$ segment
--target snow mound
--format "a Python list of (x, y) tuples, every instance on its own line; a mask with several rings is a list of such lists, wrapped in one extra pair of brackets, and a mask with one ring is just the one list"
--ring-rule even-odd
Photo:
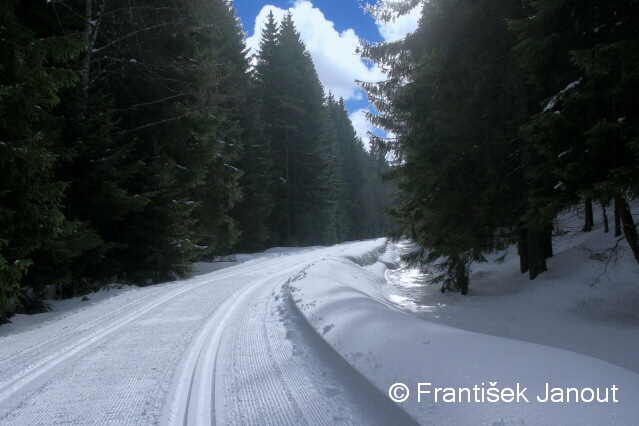
[[(563, 425), (604, 424), (639, 425), (639, 411), (636, 406), (639, 396), (639, 374), (592, 357), (552, 347), (462, 330), (424, 320), (402, 311), (386, 300), (381, 289), (384, 282), (385, 263), (393, 264), (392, 257), (383, 252), (386, 240), (374, 240), (351, 245), (346, 255), (336, 255), (324, 262), (309, 266), (303, 275), (289, 283), (292, 298), (300, 312), (319, 335), (340, 355), (383, 393), (403, 402), (397, 402), (408, 414), (422, 424), (489, 425), (531, 424), (536, 425), (558, 424)], [(363, 268), (374, 252), (384, 260)]]

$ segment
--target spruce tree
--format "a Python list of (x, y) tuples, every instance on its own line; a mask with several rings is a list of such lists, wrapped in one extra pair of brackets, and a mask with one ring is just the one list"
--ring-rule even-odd
[(375, 178), (375, 174), (361, 140), (357, 137), (351, 122), (343, 99), (335, 100), (330, 96), (327, 104), (330, 111), (330, 121), (335, 130), (336, 152), (336, 160), (339, 166), (340, 195), (339, 199), (340, 227), (340, 240), (354, 240), (381, 235), (382, 231), (374, 226), (374, 217), (377, 211), (372, 193), (372, 182)]
[[(80, 164), (84, 164), (71, 177), (73, 191), (70, 195), (81, 198), (87, 190), (95, 195), (86, 203), (70, 203), (75, 216), (95, 227), (105, 244), (91, 253), (93, 259), (103, 259), (102, 265), (93, 269), (106, 278), (117, 273), (118, 278), (141, 282), (158, 281), (187, 273), (191, 261), (213, 251), (225, 249), (236, 240), (237, 232), (228, 214), (239, 194), (237, 180), (241, 174), (233, 164), (239, 156), (242, 142), (233, 140), (239, 135), (236, 99), (245, 78), (243, 46), (231, 8), (224, 0), (187, 2), (176, 1), (148, 2), (141, 0), (132, 3), (113, 0), (86, 3), (74, 16), (90, 17), (78, 24), (84, 29), (85, 52), (80, 65), (86, 106), (81, 113), (90, 119), (76, 135)], [(94, 206), (113, 204), (114, 214), (110, 217)], [(100, 164), (92, 169), (87, 163)]]
[[(467, 291), (469, 262), (483, 260), (484, 254), (502, 248), (511, 241), (518, 219), (522, 196), (519, 149), (514, 143), (518, 141), (518, 125), (525, 119), (524, 108), (518, 99), (521, 91), (511, 50), (514, 42), (505, 25), (505, 19), (518, 11), (516, 2), (472, 2), (460, 0), (425, 2), (418, 30), (403, 41), (366, 47), (364, 56), (376, 61), (388, 69), (387, 81), (377, 84), (363, 84), (381, 115), (373, 118), (373, 122), (395, 133), (398, 138), (389, 142), (377, 138), (376, 142), (399, 157), (389, 176), (398, 183), (403, 199), (391, 212), (401, 227), (395, 231), (395, 238), (409, 237), (422, 248), (411, 257), (413, 261), (434, 263), (445, 288)], [(507, 238), (495, 238), (501, 233)]]
[(250, 104), (249, 94), (250, 88), (249, 74), (242, 29), (231, 5), (225, 0), (203, 1), (201, 13), (202, 25), (200, 32), (201, 40), (206, 40), (207, 54), (215, 64), (217, 80), (212, 80), (206, 89), (217, 96), (216, 115), (225, 118), (217, 123), (208, 122), (211, 141), (216, 144), (215, 161), (210, 162), (204, 182), (196, 188), (195, 199), (199, 204), (195, 212), (198, 223), (198, 231), (202, 236), (201, 242), (208, 247), (209, 253), (216, 254), (227, 251), (236, 245), (241, 235), (241, 229), (232, 210), (241, 197), (241, 180), (244, 174), (254, 172), (248, 164), (242, 162), (241, 157), (250, 144), (249, 138), (254, 137), (256, 132), (251, 129), (258, 125)]
[(50, 5), (42, 3), (27, 5), (22, 2), (10, 1), (0, 5), (0, 166), (2, 170), (0, 177), (0, 324), (15, 309), (18, 298), (23, 292), (24, 280), (31, 275), (34, 267), (45, 267), (33, 258), (37, 251), (51, 244), (64, 233), (67, 225), (60, 208), (66, 184), (56, 179), (53, 173), (60, 160), (68, 154), (59, 142), (60, 118), (54, 112), (60, 100), (60, 91), (78, 83), (77, 75), (69, 67), (69, 63), (80, 51), (80, 41), (75, 33), (54, 35), (41, 31), (37, 24), (38, 17), (49, 12)]
[[(233, 129), (224, 139), (237, 149), (241, 149), (241, 155), (235, 164), (241, 175), (239, 182), (242, 194), (230, 215), (236, 221), (239, 234), (238, 247), (247, 250), (259, 250), (264, 249), (269, 238), (268, 220), (273, 209), (270, 145), (268, 140), (262, 137), (264, 128), (260, 120), (260, 112), (261, 106), (259, 88), (254, 71), (250, 73), (243, 40), (244, 34), (230, 7), (224, 15), (226, 36), (224, 40), (225, 52), (226, 68), (232, 78), (227, 80), (224, 90), (225, 101), (224, 105), (226, 114), (234, 124)], [(236, 144), (241, 139), (241, 145)], [(276, 31), (274, 27), (273, 37)]]
[[(531, 18), (514, 21), (511, 26), (520, 39), (517, 49), (531, 85), (542, 100), (525, 129), (526, 138), (530, 140), (537, 162), (530, 173), (535, 189), (532, 195), (531, 216), (551, 218), (564, 208), (574, 205), (580, 197), (586, 200), (586, 225), (584, 229), (588, 230), (588, 200), (595, 199), (608, 200), (617, 199), (616, 206), (621, 209), (627, 198), (636, 195), (637, 152), (635, 142), (637, 133), (636, 116), (637, 100), (630, 94), (637, 90), (637, 55), (636, 26), (639, 21), (639, 7), (636, 3), (598, 2), (577, 5), (567, 1), (539, 2), (526, 2)], [(638, 260), (639, 249), (632, 235), (627, 238)], [(635, 227), (632, 216), (625, 215), (630, 234)]]
[(271, 146), (273, 169), (273, 187), (275, 204), (270, 219), (272, 245), (297, 245), (324, 244), (334, 242), (336, 238), (334, 211), (329, 201), (331, 197), (329, 164), (330, 146), (326, 133), (326, 116), (324, 106), (323, 89), (309, 55), (304, 46), (289, 14), (285, 17), (276, 33), (272, 14), (263, 32), (256, 72), (262, 104), (261, 120), (264, 126), (264, 138)]

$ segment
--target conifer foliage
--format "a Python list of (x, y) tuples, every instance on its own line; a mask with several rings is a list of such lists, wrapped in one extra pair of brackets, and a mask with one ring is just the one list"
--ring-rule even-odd
[(192, 262), (240, 249), (257, 250), (273, 245), (315, 245), (381, 235), (385, 223), (380, 217), (390, 193), (375, 175), (383, 166), (367, 153), (351, 127), (343, 101), (327, 97), (290, 14), (280, 24), (271, 19), (265, 30), (256, 67), (250, 67), (242, 29), (229, 0), (83, 0), (79, 1), (11, 0), (0, 5), (0, 260), (0, 323), (16, 311), (29, 312), (45, 308), (41, 301), (49, 297), (70, 297), (90, 292), (109, 282), (148, 284), (188, 275)]
[(592, 229), (592, 200), (600, 200), (604, 207), (614, 202), (619, 223), (623, 223), (625, 238), (639, 262), (636, 225), (629, 205), (637, 196), (637, 77), (639, 66), (637, 31), (639, 6), (638, 2), (613, 2), (525, 1), (407, 0), (399, 2), (379, 2), (369, 10), (379, 18), (388, 19), (421, 3), (423, 10), (418, 29), (401, 41), (365, 46), (362, 55), (387, 69), (387, 81), (363, 85), (380, 114), (369, 119), (398, 136), (391, 140), (376, 140), (381, 149), (398, 157), (388, 176), (398, 184), (402, 197), (391, 213), (401, 226), (394, 237), (409, 237), (421, 247), (409, 258), (440, 270), (439, 280), (444, 282), (443, 289), (467, 291), (469, 262), (482, 261), (485, 255), (517, 242), (522, 272), (529, 272), (531, 280), (547, 269), (545, 260), (552, 255), (552, 224), (558, 213), (579, 203), (586, 206), (585, 232)]
[(21, 2), (9, 1), (0, 5), (0, 80), (0, 183), (0, 324), (6, 319), (6, 315), (14, 309), (21, 292), (21, 285), (33, 264), (32, 256), (35, 252), (53, 243), (64, 231), (64, 217), (61, 211), (61, 205), (67, 184), (57, 179), (54, 173), (56, 166), (68, 152), (56, 142), (62, 124), (53, 111), (60, 101), (60, 91), (77, 83), (77, 76), (70, 67), (70, 63), (80, 52), (80, 40), (72, 34), (65, 35), (41, 34), (38, 28), (29, 25), (29, 14), (39, 15), (45, 6), (37, 3), (33, 10), (27, 10)]
[[(382, 229), (375, 225), (375, 213), (367, 213), (373, 202), (361, 199), (365, 194), (372, 194), (373, 184), (382, 185), (376, 180), (374, 168), (361, 142), (356, 136), (342, 100), (336, 101), (331, 95), (326, 98), (312, 61), (301, 40), (289, 13), (278, 26), (271, 12), (261, 36), (260, 51), (257, 58), (256, 79), (264, 141), (270, 147), (272, 164), (271, 173), (273, 207), (269, 221), (269, 240), (271, 245), (292, 245), (331, 244), (344, 239), (371, 237)], [(364, 182), (367, 177), (372, 182)]]

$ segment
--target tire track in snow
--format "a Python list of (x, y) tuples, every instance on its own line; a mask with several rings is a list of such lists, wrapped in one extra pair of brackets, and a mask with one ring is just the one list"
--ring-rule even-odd
[(237, 308), (251, 291), (263, 281), (259, 281), (242, 290), (240, 296), (232, 295), (217, 309), (217, 313), (210, 318), (196, 339), (193, 346), (188, 352), (186, 362), (182, 369), (178, 382), (178, 386), (174, 398), (174, 403), (169, 421), (170, 424), (214, 424), (214, 408), (212, 404), (214, 384), (215, 366), (218, 345), (225, 327)]
[[(186, 357), (181, 366), (176, 388), (170, 397), (171, 405), (167, 416), (169, 425), (214, 424), (216, 420), (216, 406), (215, 402), (218, 398), (215, 389), (216, 385), (215, 378), (218, 354), (222, 337), (231, 319), (237, 316), (239, 309), (256, 289), (268, 281), (281, 279), (297, 272), (310, 262), (326, 256), (326, 251), (333, 250), (328, 248), (302, 255), (302, 259), (295, 260), (293, 264), (280, 270), (268, 278), (259, 280), (231, 295), (218, 309), (216, 313), (206, 323), (187, 352)], [(279, 389), (272, 388), (271, 391), (278, 392)]]
[[(353, 392), (352, 386), (344, 383), (352, 378), (346, 368), (338, 367), (335, 373), (331, 356), (317, 355), (321, 342), (308, 344), (308, 324), (293, 324), (291, 310), (274, 298), (288, 278), (303, 277), (300, 273), (316, 261), (325, 260), (345, 248), (331, 247), (286, 258), (270, 259), (207, 278), (200, 277), (173, 287), (158, 289), (156, 294), (118, 311), (119, 318), (103, 315), (86, 331), (83, 323), (76, 328), (83, 329), (81, 337), (66, 332), (63, 344), (34, 358), (30, 366), (0, 385), (1, 423), (25, 425), (55, 422), (79, 424), (166, 424), (170, 418), (172, 424), (246, 423), (251, 424), (330, 424), (341, 423), (374, 424), (375, 416), (365, 415), (370, 407), (352, 395), (367, 387), (362, 385)], [(234, 371), (244, 372), (243, 380), (230, 387), (225, 383)], [(226, 279), (230, 280), (213, 289), (205, 285)], [(8, 377), (0, 361), (0, 377)], [(191, 325), (182, 327), (181, 319), (188, 320)], [(149, 332), (155, 333), (157, 338), (149, 339)], [(156, 327), (164, 322), (171, 327)], [(175, 388), (178, 377), (182, 386)], [(138, 356), (125, 361), (137, 352)]]
[[(318, 261), (325, 261), (330, 255), (317, 257), (295, 273), (270, 279), (252, 292), (232, 322), (228, 324), (222, 341), (217, 364), (215, 397), (216, 419), (220, 424), (291, 425), (380, 424), (415, 424), (412, 419), (360, 375), (326, 343), (294, 308), (287, 289), (288, 282), (306, 278), (306, 271)], [(231, 360), (222, 370), (220, 362), (225, 360)]]
[[(144, 304), (125, 316), (117, 318), (111, 321), (107, 320), (107, 324), (98, 330), (91, 332), (87, 335), (69, 343), (61, 349), (47, 355), (0, 383), (0, 403), (12, 396), (21, 389), (53, 368), (85, 349), (139, 318), (148, 312), (184, 293), (205, 285), (263, 269), (262, 263), (272, 259), (268, 258), (264, 262), (244, 266), (232, 271), (223, 273), (209, 279), (201, 277), (196, 278), (191, 285), (182, 285), (177, 289), (173, 289), (157, 299)], [(104, 319), (113, 315), (107, 314), (100, 317)], [(156, 295), (163, 290), (154, 291), (152, 295)], [(43, 345), (39, 344), (34, 346), (35, 350)]]
[(36, 352), (40, 348), (48, 345), (52, 342), (57, 341), (79, 331), (77, 329), (86, 329), (110, 317), (116, 316), (120, 312), (134, 305), (152, 297), (163, 290), (161, 289), (156, 289), (115, 309), (86, 322), (77, 327), (68, 330), (60, 333), (48, 339), (41, 341), (37, 344), (23, 349), (0, 360), (0, 363), (5, 364), (18, 357), (27, 357), (30, 352)]
[[(139, 295), (136, 299), (129, 302), (85, 322), (80, 325), (58, 333), (54, 336), (44, 340), (40, 340), (37, 344), (22, 349), (0, 360), (0, 365), (4, 364), (18, 357), (22, 358), (27, 357), (29, 352), (37, 351), (38, 349), (47, 345), (54, 341), (58, 341), (74, 333), (92, 328), (93, 324), (97, 324), (104, 320), (108, 321), (112, 317), (116, 317), (122, 311), (130, 307), (134, 309), (133, 305), (149, 299), (158, 294), (166, 291), (166, 288), (149, 289), (149, 287), (145, 294)], [(240, 264), (235, 267), (233, 271), (224, 271), (212, 281), (206, 281), (204, 284), (215, 282), (221, 279), (231, 278), (243, 273), (248, 273), (259, 270), (264, 266), (261, 264), (269, 261), (274, 257), (265, 257), (249, 261), (244, 264)], [(57, 318), (52, 319), (49, 323), (61, 321), (68, 319), (68, 316), (77, 312), (72, 312)], [(203, 276), (199, 276), (190, 279), (183, 284), (185, 285), (194, 284), (191, 282), (202, 281)], [(95, 308), (95, 305), (83, 309), (83, 310)], [(239, 266), (242, 271), (235, 272)], [(213, 274), (222, 272), (216, 270)], [(100, 303), (108, 302), (108, 299), (101, 302)], [(252, 268), (246, 271), (247, 266)], [(199, 286), (193, 286), (194, 289)], [(136, 293), (130, 293), (132, 296)]]

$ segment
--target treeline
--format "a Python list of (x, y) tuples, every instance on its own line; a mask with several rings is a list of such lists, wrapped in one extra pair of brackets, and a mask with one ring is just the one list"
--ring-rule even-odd
[(264, 31), (256, 66), (251, 68), (241, 27), (228, 0), (12, 0), (0, 5), (0, 323), (17, 310), (41, 309), (44, 296), (67, 297), (87, 292), (113, 281), (146, 284), (188, 275), (191, 262), (235, 250), (258, 250), (275, 245), (327, 244), (379, 235), (384, 225), (381, 209), (391, 195), (376, 176), (387, 166), (380, 152), (367, 153), (353, 130), (343, 100), (325, 96), (314, 67), (289, 15), (278, 27), (272, 18)]
[(585, 210), (584, 232), (592, 230), (593, 202), (599, 202), (606, 213), (613, 211), (616, 236), (624, 238), (639, 262), (637, 227), (629, 206), (639, 193), (639, 2), (634, 1), (438, 0), (407, 0), (389, 6), (380, 2), (370, 10), (380, 18), (387, 19), (395, 12), (403, 13), (421, 3), (423, 10), (418, 29), (402, 41), (366, 46), (364, 56), (387, 69), (388, 81), (363, 86), (381, 114), (370, 119), (398, 135), (396, 139), (376, 141), (382, 148), (397, 155), (397, 163), (388, 175), (399, 185), (402, 200), (391, 213), (401, 226), (394, 237), (408, 236), (422, 248), (410, 258), (416, 262), (435, 262), (443, 288), (468, 292), (469, 264), (516, 242), (522, 271), (533, 279), (547, 269), (546, 259), (552, 255), (553, 221), (561, 211), (581, 204)]

